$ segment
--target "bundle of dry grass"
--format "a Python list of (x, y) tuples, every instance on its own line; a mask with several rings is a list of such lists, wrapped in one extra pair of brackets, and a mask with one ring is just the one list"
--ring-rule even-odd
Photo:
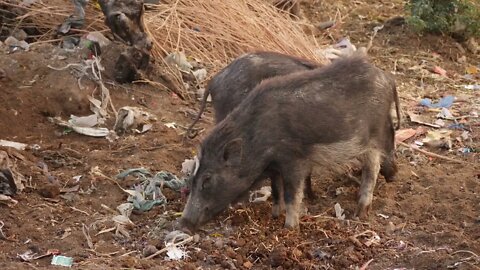
[[(218, 68), (243, 53), (254, 50), (268, 50), (280, 52), (316, 60), (321, 63), (325, 61), (313, 52), (317, 46), (314, 37), (306, 35), (302, 29), (302, 23), (291, 19), (288, 14), (277, 9), (268, 1), (262, 0), (173, 0), (166, 4), (151, 6), (147, 11), (144, 19), (146, 28), (154, 42), (153, 55), (158, 59), (174, 51), (183, 51), (189, 56), (193, 56)], [(19, 1), (0, 0), (0, 4), (24, 10), (24, 14), (18, 17), (20, 27), (35, 27), (45, 33), (52, 33), (73, 11), (73, 5), (71, 1), (65, 0), (50, 0), (48, 3), (37, 1), (27, 7), (21, 5)], [(106, 29), (101, 11), (95, 8), (94, 4), (90, 3), (86, 10), (86, 18), (85, 31), (102, 30)], [(44, 34), (43, 39), (48, 37)]]
[(155, 44), (154, 52), (156, 56), (163, 55), (173, 51), (185, 51), (186, 55), (191, 55), (213, 64), (219, 60), (224, 65), (233, 57), (252, 50), (268, 50), (280, 52), (316, 60), (321, 63), (325, 61), (313, 52), (317, 46), (314, 37), (308, 36), (303, 32), (301, 22), (292, 20), (288, 14), (277, 9), (266, 0), (177, 0), (170, 4), (156, 6), (154, 11), (150, 12), (146, 15), (145, 22), (150, 35), (153, 39)]

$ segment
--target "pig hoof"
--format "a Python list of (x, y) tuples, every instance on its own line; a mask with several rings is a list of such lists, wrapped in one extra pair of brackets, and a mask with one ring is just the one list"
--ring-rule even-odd
[(299, 222), (298, 221), (296, 222), (288, 222), (288, 221), (284, 224), (284, 228), (289, 229), (295, 229), (299, 226)]
[(354, 216), (354, 219), (357, 220), (367, 220), (369, 216), (369, 212), (370, 208), (369, 206), (365, 206), (363, 207), (358, 207), (356, 212)]
[(298, 216), (294, 217), (290, 216), (287, 214), (285, 221), (284, 227), (288, 229), (293, 229), (298, 227), (299, 225), (299, 220)]
[(279, 217), (281, 212), (281, 208), (279, 204), (274, 204), (272, 207), (272, 216), (273, 218), (277, 218)]
[(396, 176), (394, 175), (395, 176), (391, 176), (385, 177), (386, 182), (391, 183), (389, 182), (394, 182), (396, 180)]
[(307, 194), (307, 198), (308, 200), (313, 202), (317, 200), (319, 198), (314, 194)]

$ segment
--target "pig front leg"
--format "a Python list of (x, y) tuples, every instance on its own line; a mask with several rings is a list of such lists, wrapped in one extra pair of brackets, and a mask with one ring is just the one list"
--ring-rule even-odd
[(309, 168), (306, 168), (298, 162), (294, 164), (285, 164), (288, 166), (283, 166), (282, 169), (283, 185), (284, 199), (286, 211), (285, 228), (289, 228), (292, 229), (298, 227), (299, 223), (299, 217), (300, 209), (302, 201), (304, 194), (304, 184), (305, 180), (309, 174)]
[(365, 219), (367, 218), (370, 210), (373, 199), (373, 194), (377, 179), (380, 169), (381, 155), (380, 151), (376, 149), (372, 149), (367, 151), (364, 157), (362, 170), (361, 183), (359, 193), (359, 199), (355, 215), (356, 218)]
[[(270, 177), (271, 181), (272, 195), (272, 218), (278, 218), (285, 209), (284, 195), (283, 186), (283, 181), (282, 176), (278, 173), (272, 173)], [(304, 193), (309, 200), (313, 201), (317, 199), (312, 188), (311, 177), (311, 170), (305, 179), (304, 189)]]

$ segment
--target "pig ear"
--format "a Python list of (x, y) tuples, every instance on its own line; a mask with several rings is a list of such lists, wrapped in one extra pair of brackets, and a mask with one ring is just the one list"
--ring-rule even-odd
[(241, 138), (237, 138), (237, 139), (232, 140), (227, 143), (224, 148), (223, 156), (224, 160), (225, 161), (232, 164), (233, 165), (239, 165), (241, 161), (242, 157), (242, 146), (243, 142)]

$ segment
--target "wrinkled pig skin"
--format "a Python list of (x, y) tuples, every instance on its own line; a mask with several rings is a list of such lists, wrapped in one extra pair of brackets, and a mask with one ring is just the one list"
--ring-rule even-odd
[[(304, 180), (314, 165), (323, 170), (339, 167), (355, 159), (360, 159), (362, 166), (361, 184), (355, 216), (363, 219), (367, 218), (373, 197), (373, 191), (381, 165), (385, 171), (396, 171), (394, 152), (394, 128), (390, 110), (392, 103), (398, 98), (393, 78), (370, 63), (365, 57), (353, 56), (336, 61), (324, 67), (269, 79), (262, 82), (224, 119), (218, 124), (202, 142), (199, 157), (199, 167), (191, 182), (191, 191), (180, 222), (184, 227), (193, 230), (206, 223), (224, 210), (232, 201), (248, 192), (253, 185), (262, 178), (263, 173), (267, 170), (276, 171), (281, 177), (282, 181), (272, 181), (272, 185), (280, 185), (283, 192), (286, 211), (285, 228), (296, 228), (299, 223), (299, 209), (303, 194)], [(280, 207), (278, 201), (273, 201), (273, 215)]]

